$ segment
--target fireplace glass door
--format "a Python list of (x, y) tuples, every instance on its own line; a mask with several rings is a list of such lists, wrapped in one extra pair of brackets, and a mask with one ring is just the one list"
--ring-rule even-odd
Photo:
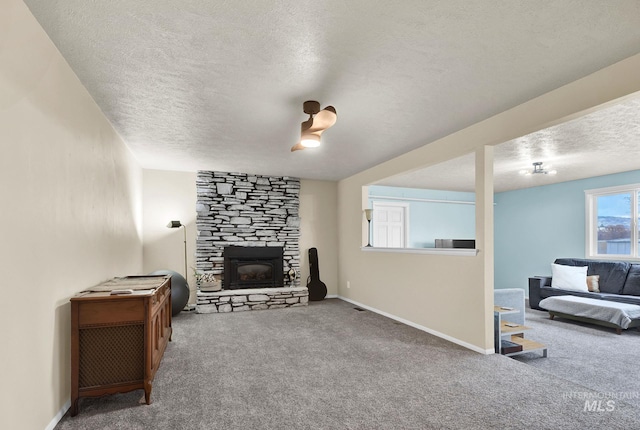
[(283, 273), (283, 247), (249, 247), (231, 246), (224, 249), (224, 276), (223, 281), (224, 289), (263, 288), (267, 288), (280, 287), (284, 286)]
[(273, 265), (268, 263), (260, 262), (262, 263), (238, 263), (237, 270), (239, 280), (244, 282), (251, 281), (260, 281), (271, 280), (273, 277)]

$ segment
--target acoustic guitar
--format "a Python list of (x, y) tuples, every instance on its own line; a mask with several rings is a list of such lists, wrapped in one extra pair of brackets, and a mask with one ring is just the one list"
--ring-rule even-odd
[(309, 258), (310, 272), (310, 276), (307, 283), (307, 286), (309, 294), (309, 300), (314, 301), (319, 301), (324, 299), (327, 293), (327, 287), (319, 278), (318, 254), (316, 248), (310, 248), (308, 251)]

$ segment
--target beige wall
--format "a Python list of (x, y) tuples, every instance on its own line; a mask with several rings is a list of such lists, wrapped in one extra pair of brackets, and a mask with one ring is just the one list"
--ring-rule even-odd
[(318, 263), (320, 274), (320, 280), (326, 284), (329, 295), (336, 295), (338, 291), (337, 279), (338, 259), (337, 190), (337, 182), (306, 180), (302, 179), (301, 183), (300, 196), (300, 210), (301, 223), (300, 251), (301, 285), (306, 285), (306, 281), (309, 275), (309, 268), (308, 249), (314, 247), (318, 249)]
[(87, 92), (21, 0), (2, 0), (0, 16), (0, 211), (0, 247), (2, 310), (0, 317), (3, 330), (0, 360), (0, 429), (44, 429), (70, 400), (70, 297), (83, 289), (115, 276), (141, 273), (142, 265), (142, 171)]
[[(602, 105), (640, 90), (640, 55), (636, 55), (593, 74), (448, 136), (341, 181), (338, 186), (339, 264), (339, 295), (424, 327), (478, 351), (491, 351), (493, 347), (492, 332), (493, 244), (491, 196), (487, 184), (491, 184), (491, 170), (487, 166), (485, 157), (491, 156), (482, 149), (487, 145), (495, 145), (583, 114)], [(476, 227), (479, 253), (476, 257), (467, 257), (368, 252), (360, 249), (366, 242), (366, 225), (362, 213), (367, 204), (362, 195), (362, 187), (388, 177), (451, 159), (472, 152), (482, 156), (475, 165), (486, 170), (477, 183)], [(348, 281), (352, 288), (345, 288)]]
[(143, 170), (143, 236), (144, 240), (143, 269), (146, 274), (156, 270), (174, 270), (184, 276), (184, 228), (170, 229), (166, 227), (169, 221), (178, 220), (186, 226), (187, 242), (187, 261), (188, 283), (191, 290), (190, 302), (195, 303), (196, 282), (193, 276), (193, 267), (195, 267), (196, 215), (196, 173), (152, 170)]

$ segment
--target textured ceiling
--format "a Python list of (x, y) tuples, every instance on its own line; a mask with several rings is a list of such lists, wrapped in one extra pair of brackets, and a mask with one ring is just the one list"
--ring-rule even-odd
[[(392, 2), (385, 0), (316, 1), (114, 0), (24, 0), (144, 168), (191, 171), (205, 169), (338, 180), (437, 139), (637, 53), (640, 46), (640, 2), (636, 0), (491, 1), (431, 0)], [(299, 136), (300, 123), (307, 118), (302, 112), (302, 102), (311, 98), (337, 107), (338, 123), (324, 134), (322, 147), (289, 153)]]
[[(494, 156), (494, 191), (500, 192), (640, 169), (640, 95), (622, 102), (570, 121), (504, 143), (495, 147)], [(380, 185), (460, 191), (474, 191), (475, 159), (473, 153), (453, 160), (382, 181)], [(540, 174), (526, 176), (518, 173), (523, 170), (533, 170), (532, 162), (542, 162), (546, 170), (554, 169), (558, 172), (555, 176)]]

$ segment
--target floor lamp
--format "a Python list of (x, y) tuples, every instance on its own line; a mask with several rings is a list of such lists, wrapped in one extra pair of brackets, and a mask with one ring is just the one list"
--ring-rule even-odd
[(179, 221), (170, 221), (167, 225), (168, 228), (178, 228), (182, 227), (183, 228), (184, 236), (184, 258), (185, 276), (185, 280), (186, 282), (188, 277), (187, 266), (187, 249), (186, 230), (186, 226), (184, 225)]
[(365, 216), (368, 222), (368, 242), (367, 247), (371, 247), (371, 226), (372, 214), (373, 210), (371, 209), (365, 209), (364, 212), (365, 212)]

